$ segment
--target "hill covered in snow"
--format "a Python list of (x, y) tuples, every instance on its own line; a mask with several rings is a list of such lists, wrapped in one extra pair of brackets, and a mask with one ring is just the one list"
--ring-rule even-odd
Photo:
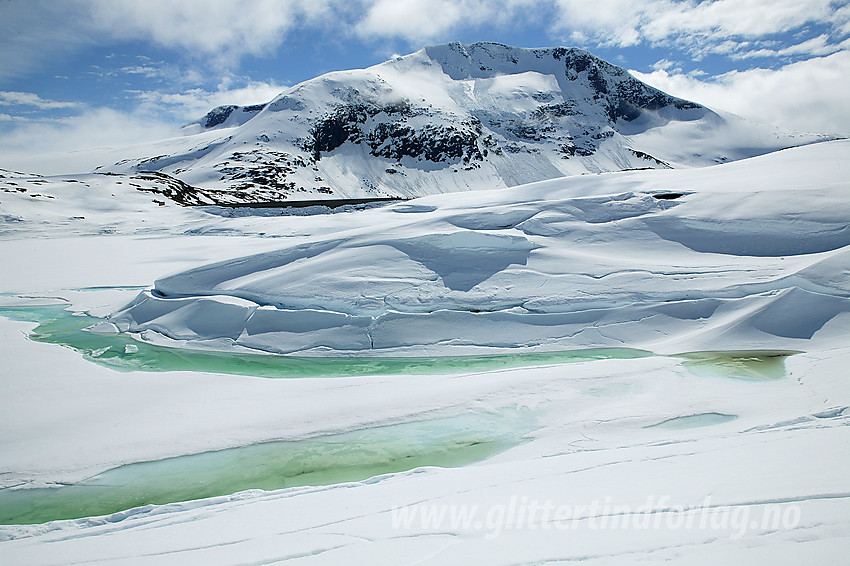
[(157, 172), (170, 175), (194, 188), (191, 203), (223, 203), (345, 198), (402, 197), (513, 186), (576, 174), (637, 169), (711, 165), (816, 141), (819, 136), (784, 133), (668, 95), (637, 80), (626, 71), (583, 50), (570, 48), (525, 49), (490, 43), (436, 45), (365, 69), (329, 73), (290, 88), (265, 105), (218, 107), (185, 129), (186, 136), (135, 149), (132, 157), (101, 167), (97, 171), (130, 174)]
[(230, 349), (256, 349), (281, 353), (468, 353), (543, 350), (624, 345), (666, 352), (713, 349), (802, 349), (815, 334), (834, 336), (847, 330), (850, 290), (844, 269), (850, 237), (848, 198), (849, 142), (837, 140), (709, 168), (623, 172), (552, 180), (508, 189), (428, 197), (365, 212), (329, 233), (320, 231), (275, 250), (197, 268), (163, 278), (117, 314), (100, 330), (133, 332), (156, 342)]

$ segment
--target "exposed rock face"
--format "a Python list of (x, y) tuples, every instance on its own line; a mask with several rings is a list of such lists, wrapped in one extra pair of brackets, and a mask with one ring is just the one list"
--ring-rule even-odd
[(206, 129), (214, 128), (222, 125), (229, 126), (241, 125), (246, 122), (263, 109), (265, 108), (266, 104), (261, 104), (242, 107), (235, 105), (228, 105), (216, 107), (212, 110), (196, 123), (200, 124)]

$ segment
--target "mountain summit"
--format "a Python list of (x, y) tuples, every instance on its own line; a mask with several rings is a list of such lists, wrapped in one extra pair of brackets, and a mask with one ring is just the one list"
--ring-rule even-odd
[(199, 190), (187, 197), (191, 203), (231, 203), (337, 198), (413, 197), (436, 193), (512, 186), (564, 176), (641, 168), (670, 168), (705, 165), (748, 157), (812, 141), (818, 138), (782, 133), (669, 95), (634, 78), (626, 70), (576, 48), (523, 49), (492, 43), (434, 45), (363, 70), (332, 72), (291, 87), (265, 105), (219, 107), (186, 128), (186, 136), (165, 146), (168, 153), (120, 162), (107, 170), (122, 173), (154, 171), (174, 176)]

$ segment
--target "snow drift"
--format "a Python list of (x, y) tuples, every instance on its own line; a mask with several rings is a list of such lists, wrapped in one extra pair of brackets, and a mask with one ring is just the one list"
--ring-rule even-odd
[(835, 141), (703, 169), (627, 172), (555, 180), (503, 190), (424, 198), (365, 212), (362, 224), (330, 236), (315, 235), (297, 244), (164, 277), (109, 319), (120, 331), (140, 333), (144, 339), (185, 341), (195, 347), (246, 348), (282, 353), (463, 353), (483, 351), (554, 349), (624, 345), (666, 352), (707, 349), (799, 348), (809, 338), (837, 336), (850, 325), (850, 282), (846, 276), (850, 258), (849, 142)]

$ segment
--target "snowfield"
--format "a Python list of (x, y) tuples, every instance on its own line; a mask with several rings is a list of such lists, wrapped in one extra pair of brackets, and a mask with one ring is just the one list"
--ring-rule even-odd
[[(163, 278), (109, 320), (117, 330), (141, 333), (144, 340), (157, 340), (159, 336), (200, 346), (209, 343), (284, 353), (417, 353), (425, 355), (525, 349), (557, 349), (624, 345), (668, 353), (712, 349), (803, 349), (818, 331), (828, 337), (843, 337), (850, 319), (850, 282), (838, 266), (848, 264), (850, 202), (848, 198), (847, 142), (777, 153), (745, 162), (704, 169), (621, 173), (563, 179), (498, 191), (425, 198), (368, 212), (368, 226), (307, 239), (281, 249), (198, 268)], [(834, 177), (812, 187), (807, 183), (830, 168)], [(827, 167), (815, 157), (826, 151), (837, 167)]]
[[(323, 485), (244, 491), (38, 524), (0, 526), (0, 555), (4, 564), (273, 564), (523, 564), (675, 562), (695, 564), (841, 562), (850, 547), (850, 386), (850, 141), (824, 142), (712, 167), (591, 174), (487, 191), (435, 195), (367, 210), (303, 216), (222, 216), (209, 209), (180, 207), (162, 196), (164, 180), (123, 175), (38, 176), (1, 172), (3, 274), (0, 278), (0, 388), (0, 503), (37, 488), (83, 485), (120, 466), (284, 440), (299, 455), (341, 437), (380, 457), (419, 457), (428, 438), (441, 450), (463, 450), (498, 439), (506, 443), (496, 454), (456, 468), (434, 463)], [(335, 358), (532, 354), (589, 348), (635, 348), (641, 356), (453, 371), (270, 379), (222, 372), (130, 367), (123, 372), (95, 362), (100, 354), (27, 339), (37, 329), (39, 305), (52, 304), (98, 319), (89, 332), (133, 346), (120, 353), (129, 360), (142, 348), (161, 348), (190, 357), (198, 351)], [(345, 466), (348, 451), (323, 459), (325, 467)]]

